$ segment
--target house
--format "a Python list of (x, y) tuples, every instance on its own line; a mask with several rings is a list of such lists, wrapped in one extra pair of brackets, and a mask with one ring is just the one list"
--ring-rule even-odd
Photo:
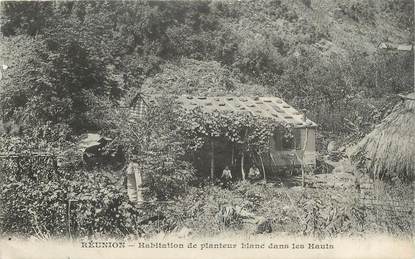
[[(316, 142), (315, 144), (317, 124), (307, 118), (305, 112), (300, 112), (278, 97), (251, 97), (229, 96), (208, 97), (180, 96), (177, 102), (185, 109), (190, 109), (200, 108), (203, 112), (210, 113), (216, 111), (220, 112), (224, 111), (249, 114), (258, 117), (270, 118), (279, 124), (291, 127), (294, 137), (293, 141), (286, 141), (281, 131), (276, 130), (273, 135), (269, 144), (270, 148), (269, 156), (263, 159), (268, 162), (268, 167), (289, 167), (305, 165), (314, 166), (316, 163)], [(226, 157), (222, 153), (219, 157)]]
[[(293, 128), (294, 141), (288, 142), (284, 141), (283, 137), (281, 132), (275, 132), (270, 144), (270, 152), (271, 162), (275, 167), (298, 166), (302, 164), (313, 166), (316, 164), (316, 142), (315, 144), (317, 124), (307, 118), (305, 113), (297, 110), (278, 97), (258, 97), (224, 96), (210, 97), (184, 96), (175, 97), (178, 103), (182, 108), (191, 110), (198, 107), (206, 113), (210, 113), (214, 111), (228, 111), (245, 113), (266, 118), (271, 118), (277, 123), (287, 125)], [(128, 102), (128, 106), (130, 110), (130, 122), (134, 122), (139, 118), (143, 118), (146, 109), (156, 102), (156, 96), (145, 96), (140, 93), (136, 93)], [(301, 162), (299, 157), (302, 157)]]
[[(193, 160), (193, 164), (201, 175), (208, 175), (212, 178), (219, 178), (223, 169), (229, 165), (234, 178), (245, 179), (245, 174), (254, 163), (260, 168), (263, 173), (264, 178), (269, 178), (288, 168), (298, 168), (306, 166), (312, 167), (316, 165), (316, 136), (317, 124), (310, 120), (305, 113), (297, 110), (278, 97), (216, 96), (212, 97), (198, 96), (186, 96), (171, 96), (175, 99), (176, 109), (192, 110), (197, 108), (206, 113), (221, 112), (231, 112), (251, 115), (255, 117), (267, 118), (274, 122), (277, 126), (289, 127), (293, 136), (289, 142), (283, 134), (287, 133), (281, 127), (277, 127), (269, 141), (269, 153), (259, 155), (243, 151), (240, 146), (220, 139), (213, 140), (214, 148), (207, 145), (196, 153), (191, 151), (189, 159)], [(125, 101), (123, 108), (128, 108), (130, 113), (129, 121), (133, 123), (138, 122), (149, 108), (158, 104), (160, 96), (153, 95), (147, 96), (137, 92), (135, 96), (131, 96), (130, 101)], [(129, 173), (130, 177), (127, 183), (131, 190), (135, 183), (133, 173)], [(131, 201), (137, 201), (136, 195), (130, 195)], [(129, 167), (133, 168), (135, 161), (130, 161)]]

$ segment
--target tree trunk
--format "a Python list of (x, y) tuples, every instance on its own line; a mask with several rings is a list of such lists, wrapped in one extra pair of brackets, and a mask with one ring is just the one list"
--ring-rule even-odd
[[(245, 177), (244, 164), (244, 156), (245, 158), (244, 150), (244, 146), (242, 146), (241, 152), (242, 150), (241, 161), (241, 170), (242, 180), (245, 181)], [(246, 141), (248, 133), (248, 129), (245, 129), (245, 131), (244, 135), (243, 140), (246, 146)]]
[(301, 163), (302, 178), (302, 187), (305, 187), (305, 176), (303, 163)]
[(214, 142), (212, 139), (211, 144), (211, 160), (210, 171), (211, 179), (215, 178), (214, 177), (214, 172), (215, 170), (214, 165), (215, 167), (214, 162)]
[(70, 215), (71, 209), (71, 201), (70, 197), (68, 201), (67, 212), (67, 229), (70, 241), (71, 239), (72, 241), (71, 228), (71, 213)]
[(233, 143), (232, 142), (232, 146), (231, 161), (231, 166), (234, 166), (234, 159), (235, 147)]
[(242, 179), (244, 182), (245, 178), (244, 163), (244, 153), (242, 153), (241, 160), (241, 171)]

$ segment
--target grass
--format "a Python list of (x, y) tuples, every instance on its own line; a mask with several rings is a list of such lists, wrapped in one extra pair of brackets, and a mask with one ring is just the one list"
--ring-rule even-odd
[[(364, 197), (354, 188), (319, 188), (315, 189), (296, 187), (292, 188), (280, 187), (273, 183), (262, 183), (252, 184), (245, 182), (238, 182), (228, 189), (213, 185), (207, 185), (200, 188), (191, 188), (188, 192), (173, 203), (160, 209), (167, 218), (153, 232), (168, 232), (173, 229), (190, 228), (196, 235), (201, 237), (222, 235), (224, 233), (238, 233), (242, 235), (259, 234), (261, 224), (268, 224), (274, 233), (286, 233), (296, 236), (308, 236), (320, 238), (346, 236), (363, 236), (373, 234), (390, 234), (396, 236), (410, 236), (414, 228), (414, 223), (412, 217), (413, 209), (409, 207), (405, 210), (399, 209), (411, 202), (410, 186), (406, 186), (406, 195), (402, 192), (396, 194), (396, 188), (386, 188), (378, 200), (378, 204), (373, 204), (374, 194)], [(220, 220), (220, 211), (224, 208), (231, 208), (235, 213), (231, 215), (229, 221), (225, 222)], [(365, 203), (363, 199), (368, 199), (370, 203)], [(396, 202), (403, 205), (397, 208)]]

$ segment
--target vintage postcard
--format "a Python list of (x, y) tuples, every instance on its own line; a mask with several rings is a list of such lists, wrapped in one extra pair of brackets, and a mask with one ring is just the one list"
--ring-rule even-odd
[(414, 0), (272, 0), (147, 1), (0, 1), (0, 259), (43, 258), (64, 259), (99, 258), (415, 258), (414, 227), (415, 181)]

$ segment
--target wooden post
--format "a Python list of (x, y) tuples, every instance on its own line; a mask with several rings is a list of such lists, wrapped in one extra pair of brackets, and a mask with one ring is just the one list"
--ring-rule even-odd
[(302, 177), (301, 183), (302, 187), (305, 187), (305, 177), (304, 162), (304, 158), (307, 146), (308, 138), (308, 128), (305, 128), (305, 136), (304, 145), (300, 151), (300, 156), (296, 150), (295, 153), (296, 159), (300, 161)]
[(234, 148), (235, 150), (234, 143), (232, 143), (232, 147), (231, 160), (231, 166), (234, 166), (234, 155), (235, 151)]
[[(244, 159), (245, 155), (244, 152), (244, 148), (242, 145), (242, 149), (241, 152), (242, 150), (241, 161), (241, 170), (242, 180), (245, 181), (245, 177), (244, 164)], [(248, 133), (248, 129), (245, 129), (244, 137), (243, 138), (244, 142), (246, 141)]]
[(306, 127), (305, 132), (305, 139), (304, 146), (301, 152), (301, 162), (302, 178), (302, 187), (305, 187), (305, 180), (304, 163), (304, 156), (306, 151), (308, 139), (308, 130)]
[[(278, 165), (273, 156), (271, 152), (269, 152), (270, 157), (275, 168), (278, 169)], [(278, 179), (282, 182), (280, 183), (283, 184), (282, 181), (282, 179), (278, 176), (277, 175)]]
[(68, 200), (67, 215), (67, 229), (70, 241), (71, 239), (72, 241), (71, 228), (71, 217), (70, 213), (71, 209), (71, 199)]
[(303, 163), (301, 163), (302, 178), (302, 187), (305, 187), (305, 176)]
[(375, 67), (376, 65), (375, 70), (375, 86), (377, 90), (378, 88), (378, 74), (379, 68), (378, 59), (378, 55), (379, 54), (375, 53), (375, 57), (376, 61), (374, 62), (376, 63)]
[(241, 161), (241, 171), (242, 179), (244, 182), (245, 178), (244, 163), (244, 159), (245, 155), (244, 157), (244, 152), (242, 152)]
[(214, 142), (212, 138), (211, 143), (211, 160), (210, 171), (212, 181), (214, 177), (214, 172), (215, 170), (214, 165), (215, 167), (214, 158)]
[(259, 156), (260, 159), (263, 172), (264, 181), (266, 182), (266, 174), (263, 161), (262, 156), (260, 153)]

